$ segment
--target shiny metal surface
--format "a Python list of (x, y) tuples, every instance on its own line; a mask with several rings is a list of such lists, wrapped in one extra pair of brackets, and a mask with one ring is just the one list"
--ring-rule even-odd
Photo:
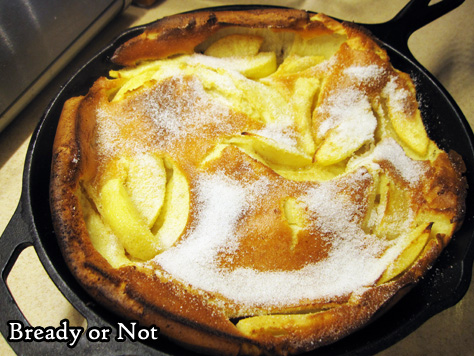
[(0, 2), (0, 132), (19, 112), (59, 71), (98, 31), (129, 3), (125, 0), (5, 0)]

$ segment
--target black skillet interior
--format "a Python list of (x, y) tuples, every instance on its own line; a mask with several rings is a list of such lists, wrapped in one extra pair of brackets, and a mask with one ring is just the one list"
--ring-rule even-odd
[[(50, 105), (34, 134), (27, 155), (20, 207), (12, 219), (12, 228), (7, 228), (4, 235), (10, 234), (23, 244), (10, 242), (7, 258), (18, 254), (24, 245), (33, 244), (49, 275), (61, 291), (87, 320), (89, 326), (115, 326), (120, 319), (97, 305), (75, 280), (63, 260), (56, 241), (48, 207), (49, 195), (48, 191), (52, 145), (59, 116), (65, 100), (70, 97), (85, 94), (97, 77), (106, 75), (112, 66), (109, 59), (117, 46), (140, 33), (143, 26), (126, 31), (76, 73), (62, 89)], [(468, 203), (465, 222), (441, 256), (432, 270), (400, 301), (391, 309), (371, 324), (335, 344), (318, 349), (317, 355), (363, 355), (376, 353), (392, 345), (413, 331), (430, 317), (458, 302), (464, 295), (470, 285), (474, 250), (473, 236), (474, 228), (474, 211), (472, 191), (467, 198)], [(450, 96), (430, 74), (416, 62), (407, 50), (406, 42), (411, 32), (451, 9), (447, 9), (430, 19), (420, 20), (419, 25), (405, 31), (406, 38), (395, 40), (402, 49), (393, 48), (391, 43), (384, 42), (384, 38), (392, 38), (391, 34), (400, 23), (397, 18), (385, 24), (366, 26), (378, 36), (396, 68), (411, 74), (416, 83), (424, 119), (431, 138), (446, 150), (453, 149), (463, 156), (468, 169), (466, 175), (470, 186), (474, 186), (474, 176), (471, 169), (474, 165), (473, 133), (460, 110)], [(78, 346), (67, 353), (84, 354), (89, 351), (93, 354), (110, 355), (133, 353), (160, 355), (184, 355), (184, 351), (163, 339), (153, 344), (131, 343), (119, 344), (113, 340), (109, 343), (88, 343), (82, 338)], [(402, 20), (408, 16), (417, 16), (417, 6), (426, 10), (428, 2), (424, 0), (411, 0), (412, 8), (403, 10), (399, 16)], [(38, 345), (11, 343), (12, 348), (19, 353), (35, 354), (32, 350)], [(20, 236), (19, 231), (30, 231), (31, 240)], [(15, 307), (0, 300), (1, 310)], [(61, 346), (48, 343), (50, 352)], [(4, 280), (9, 271), (8, 265), (2, 272)], [(250, 6), (235, 6), (230, 9), (248, 9)], [(14, 318), (15, 313), (10, 313), (8, 318)]]

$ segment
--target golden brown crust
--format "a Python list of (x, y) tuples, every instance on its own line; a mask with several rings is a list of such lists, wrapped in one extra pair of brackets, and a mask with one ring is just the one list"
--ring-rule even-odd
[[(415, 263), (402, 273), (381, 284), (376, 283), (356, 293), (343, 294), (333, 298), (328, 302), (324, 299), (312, 300), (302, 305), (267, 308), (265, 313), (286, 313), (293, 316), (294, 309), (308, 316), (302, 325), (292, 319), (275, 334), (271, 328), (263, 327), (246, 334), (237, 328), (232, 317), (249, 316), (250, 310), (222, 297), (225, 308), (213, 300), (221, 298), (206, 292), (197, 293), (181, 284), (145, 268), (132, 265), (115, 268), (97, 251), (90, 239), (79, 197), (85, 189), (81, 182), (95, 180), (102, 170), (96, 139), (98, 114), (96, 108), (108, 101), (118, 79), (99, 78), (85, 97), (73, 98), (66, 102), (60, 119), (54, 144), (50, 194), (53, 223), (62, 252), (69, 267), (77, 279), (94, 298), (120, 316), (138, 320), (145, 325), (158, 325), (162, 333), (182, 345), (205, 353), (224, 355), (294, 354), (307, 351), (334, 342), (365, 325), (401, 295), (429, 269), (453, 234), (439, 234), (430, 237)], [(117, 49), (112, 59), (118, 65), (133, 66), (142, 61), (171, 57), (178, 54), (194, 52), (196, 47), (219, 30), (232, 27), (267, 28), (301, 34), (302, 38), (312, 38), (319, 35), (345, 32), (349, 39), (338, 52), (341, 61), (360, 64), (375, 63), (389, 72), (388, 58), (372, 39), (353, 26), (342, 25), (323, 15), (317, 15), (317, 22), (304, 11), (281, 9), (258, 9), (244, 12), (226, 11), (208, 11), (172, 16), (159, 21)], [(293, 260), (287, 259), (287, 265), (278, 265), (291, 244), (291, 232), (286, 221), (276, 218), (282, 215), (283, 206), (265, 205), (266, 200), (262, 197), (261, 220), (258, 210), (249, 226), (258, 230), (268, 230), (268, 236), (276, 233), (274, 241), (261, 241), (265, 254), (251, 247), (259, 243), (251, 236), (240, 245), (245, 253), (236, 256), (231, 263), (254, 266), (262, 271), (280, 268), (284, 270), (301, 269), (308, 261), (304, 259), (308, 253), (324, 260), (326, 245), (299, 244), (293, 251)], [(466, 186), (462, 159), (454, 154), (441, 153), (432, 161), (429, 172), (430, 178), (414, 192), (409, 204), (422, 207), (426, 213), (452, 217), (452, 233), (462, 223)], [(236, 147), (224, 149), (215, 169), (209, 163), (208, 172), (220, 170), (219, 162), (228, 162), (225, 168), (232, 175), (239, 175), (245, 165), (274, 183), (283, 179), (270, 168), (242, 155)], [(366, 204), (366, 193), (372, 183), (368, 179), (352, 190), (346, 186), (338, 192), (353, 200)], [(350, 85), (348, 80), (337, 71), (322, 90), (321, 101), (335, 88)], [(176, 146), (180, 149), (197, 142), (196, 151), (187, 155), (196, 160), (209, 152), (212, 146), (200, 145), (198, 141), (182, 142)], [(252, 130), (261, 128), (242, 115), (232, 114), (228, 120)], [(298, 183), (291, 182), (273, 195), (294, 194), (302, 189)], [(408, 185), (389, 164), (385, 168), (399, 187), (407, 189)], [(369, 95), (380, 92), (386, 81), (381, 83), (369, 85), (362, 89)], [(170, 88), (176, 88), (186, 94), (187, 83), (166, 82)], [(303, 231), (301, 241), (306, 242), (314, 236)], [(179, 167), (188, 175), (193, 173), (190, 165)], [(199, 103), (192, 103), (192, 109), (207, 110)], [(406, 112), (414, 116), (416, 107), (405, 107)], [(354, 219), (362, 219), (368, 211), (362, 211)], [(268, 218), (267, 211), (273, 211), (273, 218)], [(287, 86), (294, 85), (289, 75)], [(188, 222), (189, 227), (193, 222), (194, 216)], [(317, 131), (317, 121), (312, 130)], [(412, 90), (406, 85), (403, 90)]]
[(312, 36), (323, 33), (329, 33), (330, 25), (334, 23), (330, 18), (320, 15), (325, 20), (311, 22), (307, 12), (294, 9), (276, 9), (271, 8), (242, 11), (207, 11), (176, 15), (164, 18), (146, 28), (142, 34), (128, 41), (117, 49), (112, 57), (112, 61), (117, 64), (127, 66), (134, 66), (140, 61), (166, 58), (178, 54), (193, 53), (197, 45), (219, 30), (228, 27), (270, 28), (276, 31), (281, 30), (287, 30), (303, 33), (307, 36)]

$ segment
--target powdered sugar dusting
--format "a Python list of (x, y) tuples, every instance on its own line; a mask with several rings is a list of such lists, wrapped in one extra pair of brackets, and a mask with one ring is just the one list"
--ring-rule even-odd
[(345, 74), (353, 78), (360, 83), (366, 84), (377, 81), (384, 73), (384, 69), (376, 64), (372, 64), (367, 66), (360, 66), (354, 65), (344, 69), (344, 74)]
[(231, 116), (229, 107), (214, 99), (207, 93), (198, 79), (178, 75), (167, 78), (157, 85), (135, 96), (124, 106), (103, 106), (97, 109), (97, 143), (100, 148), (99, 152), (106, 156), (113, 156), (125, 152), (132, 154), (144, 152), (155, 146), (168, 146), (193, 135), (203, 135), (207, 132), (217, 135), (224, 132), (232, 132), (233, 128), (231, 122), (227, 119)]
[[(198, 288), (215, 292), (222, 292), (222, 283), (226, 284), (225, 279), (216, 266), (215, 261), (220, 252), (232, 253), (238, 246), (238, 237), (236, 233), (237, 224), (244, 214), (248, 212), (269, 189), (269, 181), (265, 177), (250, 185), (237, 181), (221, 173), (213, 175), (205, 175), (199, 179), (195, 190), (198, 200), (197, 205), (198, 209), (196, 222), (178, 245), (158, 255), (155, 259), (165, 270), (176, 278), (180, 279)], [(234, 288), (240, 288), (237, 284)]]
[[(157, 130), (162, 132), (163, 136), (172, 139), (179, 139), (183, 136), (201, 130), (206, 126), (222, 124), (222, 117), (229, 116), (229, 109), (223, 105), (219, 105), (211, 101), (211, 99), (204, 89), (202, 83), (196, 79), (191, 79), (187, 80), (182, 77), (173, 77), (170, 81), (171, 84), (158, 86), (153, 90), (147, 91), (144, 95), (137, 98), (134, 102), (134, 111), (139, 115), (143, 115), (150, 118), (155, 123)], [(184, 93), (178, 92), (177, 88), (185, 91), (185, 95), (179, 95)]]
[[(246, 185), (219, 174), (212, 176), (207, 176), (199, 181), (197, 191), (200, 209), (195, 225), (180, 244), (157, 256), (155, 260), (164, 270), (183, 282), (209, 292), (217, 292), (230, 299), (248, 306), (253, 306), (263, 304), (275, 306), (294, 303), (307, 298), (312, 299), (330, 297), (344, 294), (371, 284), (383, 271), (386, 267), (377, 257), (386, 246), (375, 237), (368, 236), (364, 233), (354, 217), (359, 207), (338, 192), (334, 182), (327, 182), (311, 189), (297, 199), (307, 206), (311, 215), (321, 231), (334, 234), (331, 251), (327, 259), (293, 271), (258, 271), (249, 267), (221, 270), (216, 263), (216, 256), (225, 247), (227, 252), (231, 252), (238, 247), (238, 237), (235, 232), (239, 220), (271, 186), (265, 179), (257, 181), (256, 185)], [(354, 185), (368, 178), (367, 173), (355, 174), (353, 180)]]
[(374, 83), (379, 82), (385, 73), (385, 69), (374, 64), (366, 66), (355, 65), (347, 67), (343, 70), (343, 74), (353, 80), (353, 84), (345, 87), (332, 89), (317, 110), (317, 114), (325, 118), (320, 124), (317, 131), (318, 137), (324, 137), (329, 131), (334, 129), (337, 136), (337, 141), (344, 142), (350, 141), (355, 138), (358, 142), (365, 142), (373, 140), (374, 131), (377, 125), (377, 119), (373, 113), (368, 94), (358, 87), (361, 85), (370, 86)]
[[(138, 120), (136, 116), (126, 110), (118, 110), (114, 107), (101, 107), (96, 110), (96, 122), (97, 138), (96, 143), (99, 148), (97, 151), (103, 157), (110, 157), (119, 156), (123, 154), (140, 154), (148, 151), (155, 140), (156, 134), (149, 122)], [(123, 137), (127, 137), (126, 141)]]
[(372, 139), (377, 124), (377, 120), (372, 111), (368, 97), (361, 91), (354, 88), (335, 90), (318, 109), (318, 114), (324, 116), (326, 119), (322, 121), (318, 129), (318, 137), (324, 137), (329, 130), (336, 128), (341, 140), (349, 140), (353, 137), (357, 137), (360, 140), (366, 141)]
[(111, 118), (116, 117), (112, 111), (105, 108), (100, 108), (96, 110), (97, 121), (97, 138), (96, 140), (97, 144), (101, 149), (101, 154), (106, 156), (110, 156), (117, 151), (116, 147), (120, 146), (120, 138), (121, 128), (127, 118), (123, 116), (124, 120), (114, 120)]
[(389, 105), (391, 109), (395, 112), (402, 112), (406, 111), (411, 102), (411, 94), (408, 90), (401, 87), (397, 82), (395, 76), (392, 76), (382, 91), (383, 96), (389, 99)]
[(238, 183), (223, 175), (205, 177), (199, 181), (196, 190), (199, 208), (197, 222), (180, 245), (166, 251), (157, 257), (157, 261), (169, 272), (178, 278), (191, 280), (200, 279), (202, 271), (207, 265), (212, 264), (214, 258), (222, 248), (231, 249), (236, 246), (235, 227), (239, 219), (249, 209), (248, 202), (245, 198), (245, 189)]
[(402, 147), (392, 138), (386, 138), (378, 143), (378, 144), (371, 153), (366, 156), (352, 160), (347, 168), (353, 169), (356, 167), (366, 165), (372, 166), (378, 162), (384, 161), (389, 162), (401, 177), (409, 184), (413, 186), (417, 184), (425, 173), (427, 169), (425, 164), (422, 162), (414, 160), (408, 157)]
[(253, 132), (263, 137), (269, 138), (274, 141), (279, 146), (281, 146), (293, 151), (297, 149), (297, 142), (294, 131), (290, 127), (286, 127), (278, 123), (270, 122), (265, 125), (262, 129), (254, 131)]

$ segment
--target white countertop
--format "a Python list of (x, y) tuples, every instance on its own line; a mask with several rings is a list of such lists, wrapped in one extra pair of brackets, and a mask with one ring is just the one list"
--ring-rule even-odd
[[(160, 1), (149, 9), (130, 7), (105, 28), (42, 92), (19, 116), (16, 120), (0, 134), (0, 223), (0, 233), (4, 230), (14, 212), (20, 197), (23, 166), (27, 148), (32, 133), (47, 105), (70, 75), (84, 62), (126, 28), (150, 22), (167, 15), (198, 8), (229, 4), (244, 4), (259, 3), (281, 5), (320, 12), (342, 19), (362, 23), (378, 23), (388, 21), (406, 4), (407, 0), (367, 0), (259, 1), (220, 1), (205, 0), (186, 2), (177, 0)], [(474, 127), (474, 29), (472, 22), (474, 11), (474, 1), (468, 0), (458, 8), (415, 32), (409, 41), (410, 49), (419, 62), (437, 78), (453, 97), (470, 123)], [(474, 289), (471, 282), (471, 288), (459, 303), (435, 316), (406, 338), (378, 354), (382, 356), (417, 355), (474, 355)], [(84, 319), (64, 298), (46, 274), (33, 248), (29, 247), (22, 252), (8, 278), (8, 284), (21, 309), (32, 325), (58, 326), (61, 319), (68, 318), (73, 326), (84, 324)], [(15, 355), (2, 336), (0, 342), (0, 355)]]

